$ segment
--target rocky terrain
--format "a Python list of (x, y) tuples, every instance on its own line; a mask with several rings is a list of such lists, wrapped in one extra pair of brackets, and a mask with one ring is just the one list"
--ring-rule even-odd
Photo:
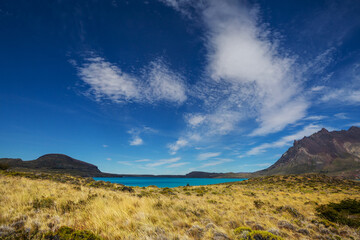
[(248, 178), (260, 176), (313, 173), (321, 173), (333, 176), (339, 176), (360, 179), (360, 127), (352, 127), (348, 130), (334, 131), (330, 132), (324, 129), (300, 140), (295, 140), (293, 146), (286, 151), (277, 162), (268, 168), (254, 173), (213, 173), (196, 171), (183, 175), (146, 175), (114, 174), (104, 173), (99, 170), (97, 166), (78, 160), (62, 154), (47, 154), (31, 161), (25, 161), (15, 158), (4, 158), (0, 159), (0, 167), (4, 166), (17, 171), (35, 171), (55, 173), (65, 173), (78, 176), (93, 177), (115, 177), (132, 176), (155, 177), (177, 177), (200, 178)]
[(288, 151), (284, 153), (280, 159), (267, 169), (257, 172), (257, 175), (297, 174), (310, 173), (323, 173), (329, 175), (342, 176), (356, 178), (360, 178), (360, 128), (356, 127), (352, 127), (348, 130), (335, 131), (329, 132), (328, 130), (324, 129), (310, 136), (297, 141), (296, 139), (293, 145)]

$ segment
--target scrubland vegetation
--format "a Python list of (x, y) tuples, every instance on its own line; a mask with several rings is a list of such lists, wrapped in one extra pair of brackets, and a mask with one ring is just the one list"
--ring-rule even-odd
[(360, 182), (336, 179), (321, 175), (283, 176), (257, 178), (242, 182), (207, 186), (167, 188), (147, 187), (126, 187), (122, 185), (102, 182), (96, 182), (91, 179), (60, 175), (17, 173), (2, 171), (0, 175), (0, 239), (156, 239), (161, 240), (170, 239), (213, 239), (217, 240), (240, 239), (272, 240), (287, 239), (360, 239)]

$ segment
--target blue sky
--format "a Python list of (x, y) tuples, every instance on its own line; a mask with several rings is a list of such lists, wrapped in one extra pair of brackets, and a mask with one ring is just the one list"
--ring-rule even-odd
[(117, 173), (181, 174), (196, 170), (215, 172), (243, 172), (260, 170), (274, 163), (292, 144), (294, 140), (310, 135), (324, 127), (330, 130), (348, 129), (352, 125), (360, 126), (360, 1), (225, 1), (166, 0), (40, 1), (0, 0), (0, 157), (18, 157), (28, 161), (47, 153), (62, 153), (97, 165), (102, 171)]

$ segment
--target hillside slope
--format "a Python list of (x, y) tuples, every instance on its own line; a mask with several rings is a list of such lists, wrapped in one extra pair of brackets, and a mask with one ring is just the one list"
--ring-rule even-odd
[(254, 173), (258, 175), (298, 174), (307, 173), (324, 173), (330, 175), (334, 175), (352, 177), (360, 177), (360, 128), (356, 127), (352, 127), (348, 130), (334, 131), (330, 132), (324, 129), (308, 137), (305, 137), (297, 142), (295, 139), (293, 146), (288, 151), (284, 153), (280, 159), (267, 169)]
[(47, 154), (40, 157), (35, 160), (28, 161), (24, 161), (18, 158), (4, 158), (0, 159), (0, 164), (6, 165), (12, 169), (22, 171), (29, 171), (34, 170), (44, 172), (65, 173), (82, 176), (97, 176), (102, 175), (101, 171), (99, 170), (97, 166), (75, 159), (63, 154)]

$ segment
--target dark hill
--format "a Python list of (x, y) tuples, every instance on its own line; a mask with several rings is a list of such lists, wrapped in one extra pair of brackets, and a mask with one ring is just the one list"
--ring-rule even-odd
[(6, 165), (12, 169), (16, 170), (27, 171), (35, 170), (44, 172), (65, 173), (82, 176), (98, 176), (102, 174), (98, 167), (94, 165), (75, 159), (63, 154), (47, 154), (42, 156), (35, 160), (28, 161), (24, 161), (20, 159), (2, 158), (0, 161), (1, 165)]
[(233, 172), (225, 173), (213, 173), (198, 171), (194, 171), (185, 175), (186, 178), (247, 178), (251, 177), (251, 173), (231, 173)]
[(5, 165), (16, 171), (38, 171), (54, 173), (64, 173), (81, 176), (92, 177), (118, 177), (129, 176), (148, 177), (152, 176), (157, 177), (176, 177), (199, 178), (247, 178), (261, 176), (294, 174), (321, 173), (336, 176), (341, 176), (353, 178), (360, 178), (360, 128), (356, 127), (352, 127), (348, 130), (334, 131), (330, 132), (324, 129), (300, 140), (295, 140), (293, 146), (284, 153), (278, 161), (268, 168), (254, 173), (213, 173), (196, 171), (183, 175), (146, 175), (116, 174), (102, 173), (96, 166), (70, 157), (62, 154), (48, 154), (31, 161), (23, 161), (17, 158), (4, 158), (0, 159), (0, 167)]
[(295, 139), (293, 146), (284, 153), (280, 159), (267, 169), (254, 173), (258, 175), (297, 174), (310, 173), (324, 173), (330, 175), (334, 175), (352, 177), (360, 177), (360, 128), (356, 127), (352, 127), (348, 130), (334, 131), (330, 132), (324, 129), (308, 137), (305, 137), (297, 142)]

